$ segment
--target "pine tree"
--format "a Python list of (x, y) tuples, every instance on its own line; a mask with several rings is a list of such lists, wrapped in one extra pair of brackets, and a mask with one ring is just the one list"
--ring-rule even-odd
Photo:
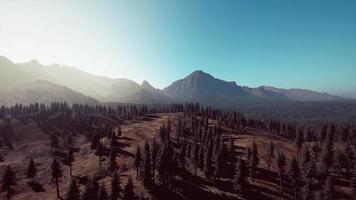
[(326, 200), (333, 200), (333, 191), (332, 180), (330, 176), (328, 176), (323, 186), (323, 199)]
[(303, 200), (313, 200), (314, 198), (313, 199), (313, 194), (311, 188), (311, 184), (312, 183), (308, 182), (304, 185), (303, 190)]
[(354, 165), (352, 171), (351, 181), (352, 195), (353, 199), (351, 200), (356, 200), (356, 165)]
[(129, 177), (128, 181), (124, 189), (124, 191), (123, 200), (135, 200), (134, 189), (134, 187), (133, 182), (131, 177)]
[(80, 193), (76, 180), (73, 178), (72, 177), (70, 184), (65, 200), (80, 200)]
[(99, 167), (99, 171), (101, 171), (102, 167), (102, 163), (103, 157), (102, 159), (103, 153), (103, 146), (100, 141), (99, 141), (97, 145), (95, 155), (98, 156)]
[(272, 141), (271, 140), (267, 150), (267, 155), (266, 160), (267, 166), (267, 170), (270, 171), (270, 166), (272, 162), (272, 160), (274, 157), (274, 145)]
[(155, 170), (157, 166), (156, 167), (158, 153), (159, 149), (159, 147), (155, 139), (152, 144), (152, 173), (154, 181), (155, 179)]
[(302, 167), (305, 168), (306, 168), (311, 159), (311, 157), (309, 149), (305, 146), (303, 146), (301, 156), (300, 162)]
[(142, 169), (142, 178), (143, 182), (146, 186), (150, 184), (151, 182), (152, 177), (151, 172), (152, 174), (151, 164), (150, 147), (147, 141), (146, 141), (144, 149), (144, 156), (143, 165), (141, 171)]
[(108, 194), (105, 188), (104, 184), (101, 184), (98, 192), (97, 200), (108, 200)]
[(139, 146), (137, 146), (135, 157), (135, 162), (136, 172), (136, 176), (137, 180), (139, 177), (139, 169), (141, 166), (141, 162), (142, 160), (141, 155), (141, 151)]
[(288, 173), (289, 178), (292, 184), (292, 185), (294, 192), (294, 200), (297, 200), (297, 191), (298, 189), (297, 184), (297, 180), (299, 176), (299, 169), (298, 160), (297, 162), (296, 158), (292, 158), (289, 164)]
[(56, 185), (57, 198), (61, 198), (59, 192), (59, 180), (62, 176), (62, 171), (59, 163), (56, 158), (54, 158), (51, 166), (52, 172), (52, 180), (54, 180)]
[(204, 159), (204, 171), (205, 177), (209, 179), (212, 176), (213, 172), (212, 161), (213, 145), (211, 139), (208, 143), (207, 151), (205, 152)]
[(119, 174), (118, 176), (117, 171), (115, 171), (112, 177), (111, 184), (112, 194), (111, 192), (110, 200), (117, 200), (120, 196), (121, 189), (120, 187), (120, 183)]
[(353, 162), (355, 159), (355, 157), (350, 145), (347, 145), (344, 151), (345, 159), (345, 164), (346, 174), (346, 178), (350, 177), (350, 168), (352, 171), (353, 167)]
[(322, 191), (319, 190), (315, 192), (315, 200), (323, 200), (323, 195)]
[(304, 130), (300, 129), (297, 134), (295, 139), (295, 143), (298, 153), (298, 158), (300, 157), (301, 153), (301, 149), (304, 142), (304, 136), (303, 131)]
[(321, 176), (325, 176), (329, 173), (329, 169), (332, 164), (333, 158), (332, 147), (330, 143), (331, 142), (327, 142), (326, 146), (325, 144), (322, 153), (321, 160), (319, 168), (319, 171)]
[(235, 191), (239, 192), (239, 193), (243, 194), (247, 192), (246, 190), (248, 189), (247, 184), (246, 177), (247, 179), (247, 173), (245, 161), (241, 159), (239, 159), (236, 166), (236, 170), (234, 178), (233, 186)]
[(34, 161), (35, 160), (31, 159), (28, 167), (27, 174), (27, 178), (34, 178), (36, 176), (37, 172)]
[(257, 147), (256, 143), (257, 142), (253, 141), (251, 149), (251, 154), (249, 162), (248, 160), (249, 168), (249, 172), (252, 183), (254, 182), (254, 179), (256, 168), (259, 162)]
[(110, 156), (110, 165), (109, 167), (112, 172), (115, 172), (113, 171), (117, 170), (117, 166), (116, 157), (117, 156), (116, 152), (115, 152), (112, 150), (111, 149)]
[(70, 149), (67, 154), (66, 157), (66, 163), (69, 167), (70, 177), (72, 177), (72, 168), (74, 160), (74, 154), (73, 150)]
[(85, 188), (84, 192), (82, 196), (82, 200), (96, 200), (98, 195), (99, 185), (99, 184), (96, 178), (95, 177), (89, 182), (88, 182)]
[(281, 194), (283, 197), (283, 182), (284, 170), (286, 163), (285, 155), (281, 152), (280, 151), (277, 155), (277, 159), (278, 173), (280, 181), (280, 188)]
[(9, 166), (8, 165), (3, 176), (2, 181), (1, 191), (3, 192), (6, 191), (7, 193), (7, 200), (10, 200), (11, 194), (11, 187), (17, 184), (16, 181), (16, 176), (11, 167)]

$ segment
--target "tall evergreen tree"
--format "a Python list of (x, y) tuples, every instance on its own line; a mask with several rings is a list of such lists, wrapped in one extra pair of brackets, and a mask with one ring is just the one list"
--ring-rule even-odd
[(259, 162), (258, 152), (257, 147), (257, 145), (255, 141), (253, 141), (251, 148), (251, 154), (249, 162), (248, 160), (249, 168), (249, 172), (252, 183), (254, 182), (254, 179), (256, 168)]
[(157, 166), (156, 167), (157, 162), (157, 158), (159, 149), (159, 147), (155, 139), (152, 144), (152, 175), (154, 180), (155, 178), (155, 170)]
[(98, 194), (97, 200), (108, 200), (108, 194), (105, 188), (105, 185), (103, 184), (101, 184), (99, 189)]
[(116, 200), (120, 197), (120, 193), (121, 191), (119, 175), (118, 176), (117, 171), (115, 171), (112, 177), (111, 184), (111, 188), (112, 192), (111, 193), (110, 200)]
[(27, 178), (34, 178), (36, 176), (37, 172), (34, 161), (35, 160), (31, 159), (27, 170)]
[(73, 177), (70, 182), (70, 185), (67, 193), (66, 196), (65, 200), (80, 200), (80, 191), (77, 184), (76, 180)]
[(284, 169), (286, 164), (286, 160), (285, 155), (281, 152), (280, 151), (277, 155), (277, 159), (278, 173), (279, 178), (280, 182), (280, 188), (281, 194), (283, 197), (283, 185)]
[(239, 159), (236, 166), (236, 170), (234, 178), (233, 186), (236, 191), (242, 194), (246, 193), (248, 188), (246, 179), (247, 177), (247, 173), (245, 161), (241, 159)]
[(352, 170), (351, 183), (352, 193), (352, 197), (353, 199), (351, 200), (356, 200), (356, 165), (354, 165)]
[(301, 153), (301, 149), (304, 142), (304, 134), (302, 129), (300, 129), (297, 134), (295, 139), (295, 143), (298, 153), (298, 158), (300, 157)]
[(6, 196), (7, 200), (10, 200), (11, 195), (11, 191), (12, 187), (13, 186), (17, 184), (16, 181), (16, 176), (11, 167), (8, 165), (3, 176), (2, 181), (1, 190), (2, 192), (6, 191), (7, 195)]
[(297, 183), (299, 176), (299, 169), (298, 160), (297, 162), (296, 158), (292, 158), (289, 164), (288, 173), (289, 178), (291, 182), (294, 193), (294, 200), (297, 200), (297, 189), (298, 191)]
[(266, 162), (267, 164), (267, 170), (270, 171), (270, 166), (274, 157), (274, 145), (272, 141), (271, 140), (267, 150)]
[(109, 167), (112, 172), (115, 172), (113, 171), (117, 170), (117, 165), (116, 158), (117, 156), (116, 151), (115, 153), (112, 149), (110, 152), (110, 162)]
[(89, 181), (86, 186), (82, 196), (81, 200), (95, 200), (97, 199), (99, 187), (100, 187), (98, 181), (96, 180), (98, 179), (94, 177), (93, 180)]
[(211, 140), (208, 143), (207, 151), (205, 152), (204, 159), (204, 171), (205, 177), (209, 179), (212, 175), (213, 173), (212, 160), (213, 148), (213, 144)]
[(74, 160), (74, 153), (72, 149), (70, 149), (67, 154), (66, 157), (66, 161), (65, 159), (66, 163), (65, 161), (66, 165), (70, 166), (69, 167), (70, 177), (72, 177), (72, 168)]
[(97, 143), (97, 145), (95, 155), (98, 156), (99, 170), (100, 172), (102, 169), (102, 165), (103, 157), (102, 159), (104, 148), (100, 141)]
[(60, 165), (60, 163), (56, 160), (58, 159), (54, 158), (51, 166), (52, 172), (52, 180), (54, 180), (56, 185), (56, 188), (57, 198), (61, 198), (59, 192), (59, 180), (62, 176), (62, 171)]
[(333, 191), (332, 178), (329, 176), (328, 176), (323, 186), (323, 199), (326, 200), (333, 200)]
[(144, 158), (142, 162), (143, 162), (142, 169), (142, 178), (143, 182), (146, 186), (150, 184), (151, 183), (152, 175), (151, 176), (152, 171), (151, 166), (152, 168), (150, 152), (150, 147), (147, 141), (146, 141), (144, 149)]
[(303, 190), (303, 200), (314, 200), (313, 195), (311, 188), (311, 184), (312, 183), (308, 182), (304, 185)]
[(139, 170), (141, 166), (142, 159), (140, 147), (138, 145), (136, 150), (135, 157), (135, 164), (134, 162), (136, 169), (136, 177), (138, 180), (139, 176)]
[(133, 182), (131, 177), (129, 177), (128, 181), (124, 189), (124, 191), (123, 200), (135, 200), (134, 189), (134, 187)]

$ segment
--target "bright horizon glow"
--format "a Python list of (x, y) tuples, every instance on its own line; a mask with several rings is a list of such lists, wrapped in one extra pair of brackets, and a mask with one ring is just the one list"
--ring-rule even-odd
[(57, 63), (76, 67), (84, 71), (98, 75), (114, 78), (120, 77), (130, 79), (140, 83), (145, 79), (155, 87), (162, 88), (196, 70), (202, 70), (218, 78), (229, 81), (235, 81), (240, 85), (255, 87), (266, 85), (282, 88), (301, 88), (356, 98), (356, 11), (356, 1), (350, 0), (339, 1), (335, 0), (295, 1), (276, 0), (266, 1), (184, 1), (98, 1), (10, 0), (0, 0), (0, 54), (15, 62), (27, 62), (34, 59), (46, 65)]

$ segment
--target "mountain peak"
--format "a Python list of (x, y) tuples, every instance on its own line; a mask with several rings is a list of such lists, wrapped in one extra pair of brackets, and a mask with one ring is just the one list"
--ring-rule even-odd
[(148, 81), (144, 80), (141, 85), (142, 88), (148, 90), (155, 90), (155, 89)]
[(13, 62), (6, 57), (4, 56), (0, 56), (0, 63), (3, 64), (15, 64)]

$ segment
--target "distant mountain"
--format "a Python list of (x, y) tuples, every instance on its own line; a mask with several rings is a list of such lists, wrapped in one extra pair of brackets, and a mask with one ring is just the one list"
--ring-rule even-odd
[(68, 103), (77, 103), (95, 105), (100, 103), (96, 99), (86, 96), (78, 92), (72, 90), (66, 87), (57, 85), (47, 81), (39, 80), (35, 82), (27, 85), (23, 87), (17, 87), (10, 90), (0, 92), (0, 105), (12, 105), (16, 103), (30, 104), (36, 102), (48, 104), (52, 102), (62, 102), (64, 101)]
[[(344, 100), (344, 98), (338, 96), (301, 89), (282, 89), (264, 86), (253, 88), (238, 85), (233, 81), (230, 82), (218, 79), (202, 71), (195, 71), (186, 77), (176, 81), (162, 90), (155, 88), (145, 80), (141, 85), (133, 81), (121, 78), (113, 79), (94, 75), (69, 66), (55, 64), (46, 66), (41, 64), (35, 60), (25, 63), (14, 63), (5, 57), (0, 57), (0, 91), (12, 91), (26, 88), (27, 91), (33, 91), (38, 88), (28, 88), (28, 86), (39, 80), (43, 80), (58, 86), (59, 87), (63, 86), (77, 92), (97, 99), (101, 102), (143, 103), (150, 104), (158, 104), (176, 102), (199, 102), (203, 104), (225, 107), (234, 107), (244, 105), (263, 105), (269, 103), (297, 101), (323, 101)], [(4, 98), (0, 96), (0, 102)]]
[(200, 102), (204, 104), (208, 104), (215, 105), (222, 103), (234, 103), (235, 101), (249, 99), (254, 98), (252, 95), (245, 91), (242, 87), (238, 86), (235, 82), (228, 82), (215, 78), (209, 74), (202, 71), (195, 71), (183, 79), (176, 81), (167, 87), (163, 89), (163, 93), (170, 98), (176, 101), (187, 101)]
[(328, 101), (339, 100), (343, 100), (346, 99), (339, 96), (331, 95), (327, 93), (322, 93), (309, 90), (301, 89), (283, 89), (267, 86), (262, 86), (261, 88), (271, 92), (278, 93), (287, 97), (294, 100), (299, 101)]

